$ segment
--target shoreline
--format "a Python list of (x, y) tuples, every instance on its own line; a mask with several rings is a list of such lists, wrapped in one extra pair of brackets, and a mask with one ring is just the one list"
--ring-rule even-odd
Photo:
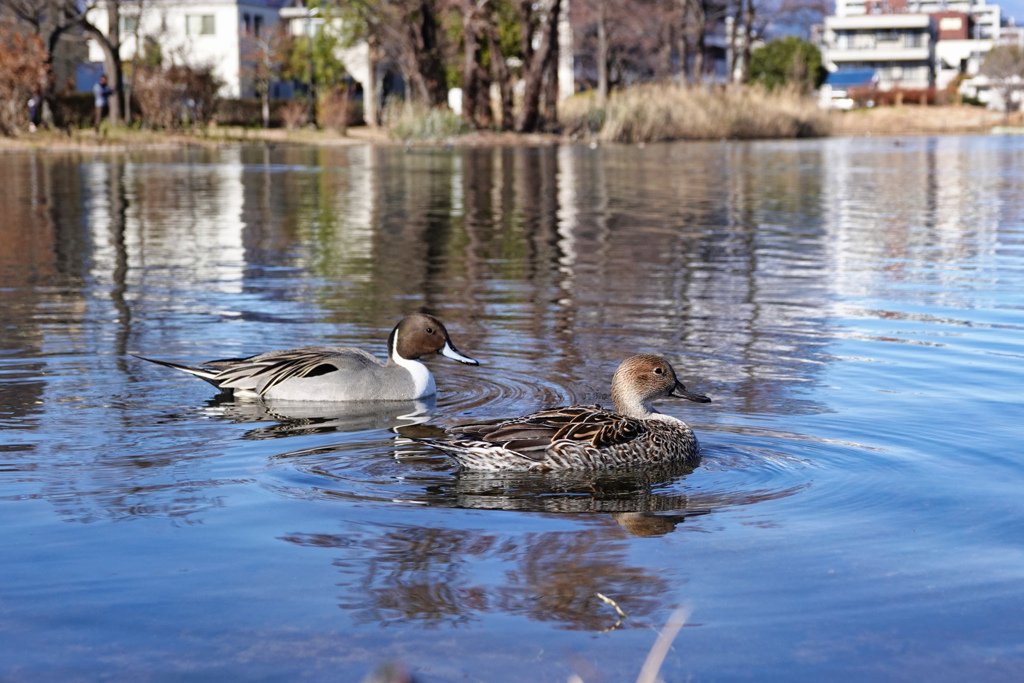
[[(391, 139), (384, 128), (350, 127), (344, 135), (328, 130), (304, 129), (251, 129), (239, 127), (213, 127), (199, 131), (148, 131), (124, 129), (107, 129), (98, 136), (90, 129), (79, 129), (67, 134), (61, 131), (35, 131), (13, 138), (0, 137), (0, 153), (33, 152), (115, 152), (133, 150), (150, 150), (260, 143), (331, 147), (372, 144), (412, 147), (545, 146), (560, 144), (587, 144), (591, 141), (552, 133), (519, 134), (507, 132), (480, 131), (449, 139), (405, 142)], [(930, 106), (885, 107), (833, 113), (831, 117), (832, 129), (829, 137), (881, 137), (900, 136), (1012, 134), (1024, 127), (1024, 113), (1004, 114), (966, 105)]]

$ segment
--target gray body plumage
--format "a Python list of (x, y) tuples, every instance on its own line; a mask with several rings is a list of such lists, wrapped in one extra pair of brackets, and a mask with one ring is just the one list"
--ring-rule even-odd
[(237, 394), (250, 394), (273, 400), (300, 401), (315, 395), (319, 401), (383, 401), (416, 399), (434, 393), (435, 389), (432, 377), (420, 391), (409, 369), (394, 363), (388, 364), (369, 353), (358, 348), (321, 346), (269, 352), (245, 359), (208, 362), (203, 367), (217, 370), (218, 388), (231, 389)]
[(451, 343), (448, 333), (440, 321), (430, 315), (416, 314), (403, 319), (393, 330), (388, 341), (389, 353), (387, 363), (361, 349), (350, 347), (315, 346), (263, 353), (248, 357), (208, 361), (196, 367), (136, 356), (143, 359), (190, 373), (239, 398), (259, 398), (284, 401), (342, 402), (409, 401), (432, 395), (436, 392), (435, 382), (428, 368), (417, 360), (424, 355), (437, 352), (465, 364), (478, 365), (477, 361), (460, 354)]

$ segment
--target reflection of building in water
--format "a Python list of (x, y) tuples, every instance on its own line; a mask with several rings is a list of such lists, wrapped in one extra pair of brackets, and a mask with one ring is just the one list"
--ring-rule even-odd
[(316, 162), (331, 164), (326, 168), (311, 168), (305, 180), (309, 186), (302, 189), (301, 207), (297, 217), (299, 221), (299, 236), (315, 249), (310, 256), (310, 266), (314, 273), (347, 283), (368, 283), (373, 277), (375, 219), (378, 209), (378, 197), (376, 167), (376, 150), (369, 147), (359, 147), (344, 151), (344, 155)]
[(0, 233), (18, 247), (0, 259), (6, 285), (19, 291), (0, 305), (0, 319), (10, 310), (18, 334), (5, 337), (17, 355), (27, 358), (23, 383), (10, 362), (1, 398), (6, 411), (20, 413), (18, 437), (19, 469), (29, 472), (41, 498), (52, 502), (61, 518), (78, 521), (143, 516), (185, 517), (218, 504), (203, 487), (176, 481), (173, 466), (193, 456), (197, 448), (143, 453), (136, 446), (154, 432), (166, 437), (166, 429), (136, 422), (129, 392), (111, 389), (128, 374), (126, 353), (133, 330), (133, 301), (164, 298), (175, 306), (194, 307), (188, 287), (234, 293), (241, 291), (240, 209), (240, 167), (237, 163), (223, 168), (166, 164), (156, 168), (127, 161), (114, 154), (103, 163), (81, 163), (70, 157), (26, 156), (5, 161), (5, 166), (26, 165), (7, 175), (16, 200), (5, 203)]
[[(98, 281), (110, 281), (118, 267), (117, 249), (123, 248), (131, 265), (145, 265), (145, 278), (164, 278), (179, 285), (189, 281), (209, 292), (240, 293), (245, 266), (243, 246), (243, 169), (238, 148), (221, 150), (216, 164), (139, 164), (126, 162), (123, 168), (98, 161), (85, 166), (83, 181), (92, 188), (86, 209), (93, 256), (90, 273)], [(123, 223), (123, 245), (111, 234), (111, 226)], [(123, 210), (123, 217), (114, 214)]]
[[(997, 145), (991, 145), (987, 153), (979, 153), (977, 142), (956, 138), (911, 140), (897, 145), (890, 141), (838, 140), (828, 141), (830, 163), (823, 166), (822, 206), (825, 213), (824, 225), (830, 233), (829, 246), (830, 277), (836, 290), (847, 296), (872, 296), (904, 277), (897, 273), (912, 271), (906, 278), (941, 285), (950, 271), (932, 266), (939, 264), (958, 264), (993, 250), (997, 246), (999, 218), (1003, 201), (999, 183), (993, 181), (992, 169), (1006, 167)], [(942, 288), (929, 291), (930, 296), (942, 296)], [(888, 274), (884, 279), (876, 275), (880, 270)]]

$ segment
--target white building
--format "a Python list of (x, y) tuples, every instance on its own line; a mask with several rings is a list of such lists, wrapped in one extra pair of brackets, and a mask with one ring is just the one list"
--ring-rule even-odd
[(878, 89), (946, 89), (957, 77), (977, 75), (986, 55), (1007, 28), (1003, 27), (1000, 7), (980, 0), (836, 0), (835, 15), (827, 18), (820, 36), (825, 67), (832, 72), (875, 68)]
[(989, 5), (983, 0), (835, 0), (835, 17), (852, 17), (870, 14), (933, 14), (951, 12), (966, 13), (971, 19), (974, 29), (970, 38), (998, 40), (1000, 36), (1001, 12), (999, 5)]
[[(215, 75), (225, 83), (219, 94), (225, 97), (237, 97), (253, 94), (242, 89), (245, 79), (243, 64), (246, 59), (245, 37), (260, 37), (275, 29), (280, 19), (279, 11), (285, 0), (145, 0), (141, 4), (137, 1), (120, 0), (121, 59), (128, 62), (137, 51), (136, 35), (155, 41), (160, 47), (165, 63), (175, 62), (193, 65), (213, 65)], [(105, 2), (101, 1), (87, 12), (89, 20), (105, 35), (108, 29), (108, 16)], [(104, 62), (104, 53), (97, 42), (89, 40), (89, 61)]]
[(824, 36), (825, 49), (823, 56), (830, 71), (844, 71), (869, 68), (875, 70), (878, 88), (885, 90), (897, 88), (924, 89), (934, 86), (934, 71), (936, 26), (933, 18), (926, 14), (863, 14), (851, 16), (831, 16), (826, 18)]

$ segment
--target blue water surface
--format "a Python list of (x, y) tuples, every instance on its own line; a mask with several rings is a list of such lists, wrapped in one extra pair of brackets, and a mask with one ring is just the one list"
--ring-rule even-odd
[[(985, 136), (502, 149), (232, 147), (120, 153), (10, 154), (0, 158), (0, 680), (360, 680), (390, 665), (420, 681), (635, 681), (661, 632), (673, 645), (656, 667), (663, 680), (768, 681), (873, 680), (1018, 681), (1024, 668), (1024, 408), (1024, 138)], [(711, 404), (665, 402), (659, 409), (689, 421), (704, 447), (700, 466), (609, 474), (491, 475), (460, 471), (452, 460), (411, 439), (463, 421), (576, 402), (609, 404), (609, 380), (620, 360), (638, 351), (666, 355), (688, 387), (714, 398)], [(429, 358), (440, 392), (423, 404), (360, 408), (282, 406), (232, 400), (196, 378), (138, 360), (131, 353), (191, 363), (307, 344), (356, 345), (383, 356), (388, 332), (402, 316), (417, 310), (440, 316), (461, 351), (482, 361), (480, 368)]]

